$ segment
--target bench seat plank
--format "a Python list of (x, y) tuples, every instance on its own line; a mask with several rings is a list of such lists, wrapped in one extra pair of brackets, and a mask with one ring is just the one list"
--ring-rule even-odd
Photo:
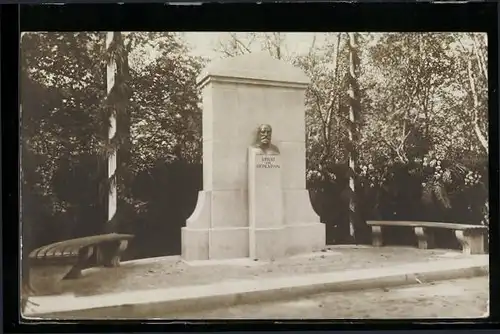
[(371, 226), (372, 230), (372, 244), (376, 247), (381, 247), (383, 244), (382, 231), (382, 227), (411, 227), (413, 229), (418, 241), (418, 247), (422, 249), (434, 248), (434, 234), (432, 229), (438, 228), (454, 230), (455, 236), (462, 246), (463, 253), (468, 254), (484, 254), (484, 236), (488, 229), (487, 226), (450, 223), (419, 221), (375, 221), (367, 221), (367, 225)]
[(460, 230), (473, 229), (486, 229), (486, 227), (481, 225), (471, 225), (467, 224), (447, 223), (438, 222), (418, 221), (367, 221), (367, 225), (388, 226), (402, 226), (417, 227), (440, 228)]
[[(89, 262), (94, 254), (97, 261), (97, 265), (102, 265), (108, 267), (114, 267), (119, 265), (121, 255), (128, 245), (128, 242), (135, 236), (127, 234), (123, 234), (111, 233), (112, 234), (99, 235), (73, 239), (54, 243), (40, 247), (32, 251), (29, 255), (28, 260), (30, 264), (30, 282), (34, 278), (41, 283), (46, 286), (51, 282), (49, 277), (52, 277), (53, 284), (57, 285), (61, 278), (61, 273), (65, 273), (63, 279), (77, 278), (81, 276), (81, 271), (87, 267), (95, 265)], [(48, 276), (47, 272), (54, 273)]]
[(133, 235), (120, 234), (114, 234), (94, 236), (72, 239), (55, 243), (41, 247), (32, 251), (29, 256), (31, 259), (37, 258), (39, 259), (49, 257), (59, 257), (65, 254), (70, 254), (73, 256), (77, 255), (80, 249), (92, 245), (98, 244), (104, 242), (111, 242), (119, 240), (128, 240), (133, 238)]

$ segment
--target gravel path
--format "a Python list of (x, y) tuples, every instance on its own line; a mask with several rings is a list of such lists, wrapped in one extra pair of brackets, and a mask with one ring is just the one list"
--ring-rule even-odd
[[(414, 248), (400, 247), (390, 247), (374, 248), (362, 246), (334, 246), (315, 256), (303, 257), (297, 257), (266, 263), (253, 263), (230, 265), (191, 266), (183, 262), (177, 257), (161, 258), (151, 263), (143, 263), (125, 264), (118, 268), (105, 268), (93, 269), (85, 273), (83, 277), (77, 280), (66, 280), (59, 286), (62, 292), (80, 295), (88, 295), (135, 290), (172, 287), (199, 284), (207, 284), (224, 280), (251, 279), (329, 272), (339, 270), (349, 270), (385, 267), (408, 263), (440, 260), (448, 256), (455, 258), (466, 258), (467, 256), (456, 251), (442, 250), (422, 250)], [(52, 290), (43, 294), (55, 294)]]
[(484, 316), (487, 309), (487, 302), (489, 298), (489, 286), (487, 277), (478, 277), (470, 279), (463, 279), (391, 289), (384, 289), (322, 294), (292, 301), (235, 306), (230, 308), (213, 310), (188, 314), (166, 315), (156, 314), (153, 316), (173, 319), (391, 319), (414, 318), (478, 318)]

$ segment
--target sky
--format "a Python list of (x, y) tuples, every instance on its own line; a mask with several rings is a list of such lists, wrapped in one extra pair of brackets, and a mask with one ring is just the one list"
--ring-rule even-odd
[[(228, 42), (231, 38), (229, 32), (181, 32), (179, 34), (189, 47), (191, 55), (204, 57), (211, 61), (221, 58), (224, 54), (216, 51), (217, 46), (222, 42)], [(284, 41), (283, 45), (286, 54), (293, 56), (303, 53), (307, 53), (312, 44), (315, 34), (316, 36), (315, 46), (319, 47), (325, 43), (326, 37), (332, 34), (318, 33), (284, 33)], [(152, 61), (158, 56), (158, 50), (154, 47), (150, 45), (143, 48), (132, 51), (130, 58), (130, 65), (135, 68), (139, 68), (145, 66)], [(243, 41), (248, 41), (246, 33), (237, 32), (237, 37)], [(252, 51), (261, 51), (259, 42), (257, 41), (252, 44)]]
[[(231, 40), (231, 32), (201, 32), (179, 32), (180, 37), (188, 44), (191, 55), (196, 56), (200, 56), (211, 61), (216, 60), (224, 56), (222, 52), (215, 51), (221, 43), (226, 44)], [(337, 34), (331, 32), (327, 33), (317, 32), (286, 32), (282, 34), (283, 41), (282, 45), (284, 54), (293, 58), (299, 55), (308, 53), (314, 40), (316, 48), (321, 49), (324, 44), (329, 41), (333, 42)], [(138, 68), (146, 65), (155, 59), (158, 55), (158, 51), (154, 46), (150, 45), (142, 49), (133, 51), (130, 57), (132, 67)], [(367, 40), (368, 44), (376, 44), (384, 33), (370, 33), (370, 39)], [(245, 45), (249, 42), (248, 33), (244, 32), (237, 32), (236, 35)], [(252, 51), (257, 52), (262, 50), (261, 41), (255, 41), (251, 46)], [(467, 45), (467, 38), (462, 41)]]
[[(182, 35), (191, 48), (191, 52), (193, 55), (206, 57), (214, 60), (222, 55), (214, 50), (221, 42), (226, 42), (230, 40), (230, 33), (226, 32), (184, 32)], [(315, 46), (320, 48), (329, 39), (333, 38), (335, 33), (323, 33), (319, 32), (315, 33), (307, 32), (287, 32), (282, 34), (285, 40), (283, 44), (286, 49), (286, 53), (294, 56), (300, 54), (307, 53), (315, 37), (316, 37)], [(379, 38), (385, 33), (371, 33), (371, 38), (370, 44), (378, 43)], [(463, 38), (462, 42), (466, 47), (470, 47), (469, 42), (467, 38)], [(236, 33), (240, 39), (245, 39), (246, 33)], [(260, 51), (258, 42), (253, 44), (255, 51)]]
[[(193, 55), (206, 57), (212, 59), (218, 58), (222, 55), (214, 50), (219, 44), (222, 41), (229, 41), (229, 32), (186, 32), (182, 34), (191, 48), (191, 52)], [(294, 54), (307, 53), (316, 34), (316, 46), (319, 46), (325, 42), (326, 34), (320, 33), (301, 33), (285, 33), (285, 43), (288, 53)], [(243, 38), (245, 37), (245, 33), (236, 33)], [(257, 48), (259, 44), (255, 43), (255, 47)]]

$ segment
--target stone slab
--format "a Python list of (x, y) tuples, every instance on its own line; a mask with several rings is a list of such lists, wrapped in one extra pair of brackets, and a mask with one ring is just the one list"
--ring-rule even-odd
[(183, 259), (187, 261), (196, 260), (209, 260), (209, 229), (195, 229), (187, 227), (183, 227), (181, 230), (181, 254)]
[(211, 192), (211, 201), (212, 205), (211, 214), (211, 228), (239, 228), (248, 227), (248, 191), (239, 189), (241, 190), (215, 190)]
[(209, 260), (216, 260), (249, 257), (249, 234), (248, 227), (244, 227), (242, 228), (214, 228), (209, 230)]
[(188, 218), (186, 222), (186, 228), (195, 229), (205, 229), (210, 228), (211, 224), (211, 203), (212, 197), (210, 191), (199, 191), (196, 206), (192, 214)]
[(284, 225), (283, 199), (283, 194), (281, 184), (281, 155), (269, 155), (259, 154), (252, 148), (248, 149), (249, 155), (248, 162), (249, 169), (248, 176), (248, 197), (249, 227), (254, 228), (272, 228), (279, 227)]
[(285, 231), (285, 227), (279, 227), (275, 228), (260, 228), (258, 229), (250, 228), (249, 232), (250, 234), (250, 258), (261, 260), (272, 260), (282, 258), (286, 255), (287, 243)]
[(280, 142), (279, 145), (283, 158), (283, 189), (299, 189), (303, 190), (306, 189), (306, 150), (304, 142)]
[(319, 251), (325, 247), (326, 227), (324, 223), (311, 223), (313, 224), (291, 225), (287, 225), (286, 230), (287, 248), (286, 255), (294, 255), (302, 253), (309, 253)]
[(23, 315), (33, 320), (41, 317), (45, 314), (50, 314), (59, 319), (78, 319), (81, 311), (84, 315), (79, 318), (110, 318), (116, 319), (125, 318), (124, 314), (147, 314), (149, 310), (157, 310), (161, 308), (166, 313), (187, 310), (191, 311), (207, 308), (294, 298), (318, 293), (380, 288), (413, 284), (420, 282), (425, 282), (482, 276), (487, 275), (489, 271), (489, 256), (479, 255), (472, 258), (415, 263), (388, 268), (355, 270), (317, 274), (311, 274), (289, 277), (221, 282), (206, 285), (139, 291), (83, 297), (76, 297), (72, 295), (37, 297), (30, 298), (31, 301), (39, 305)]
[(315, 223), (320, 223), (320, 218), (313, 208), (311, 202), (310, 198), (309, 191), (305, 189), (286, 189), (283, 193), (284, 199), (285, 217), (285, 221), (287, 225), (301, 225)]
[(181, 250), (182, 252), (181, 256), (183, 260), (187, 262), (194, 261), (206, 260), (237, 259), (249, 256), (249, 234), (248, 227), (195, 229), (184, 226), (181, 230), (182, 246)]
[(199, 267), (222, 266), (234, 266), (249, 267), (262, 266), (268, 263), (261, 261), (255, 261), (247, 257), (248, 258), (230, 259), (216, 260), (206, 261), (200, 260), (202, 261), (182, 261), (192, 267)]

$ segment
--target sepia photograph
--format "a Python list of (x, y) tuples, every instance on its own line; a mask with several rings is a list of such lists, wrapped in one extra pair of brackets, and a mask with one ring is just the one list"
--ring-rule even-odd
[(177, 320), (238, 319), (474, 319), (489, 317), (488, 34), (474, 32), (109, 32), (22, 32), (20, 43), (20, 287), (21, 315), (26, 319), (154, 319)]

